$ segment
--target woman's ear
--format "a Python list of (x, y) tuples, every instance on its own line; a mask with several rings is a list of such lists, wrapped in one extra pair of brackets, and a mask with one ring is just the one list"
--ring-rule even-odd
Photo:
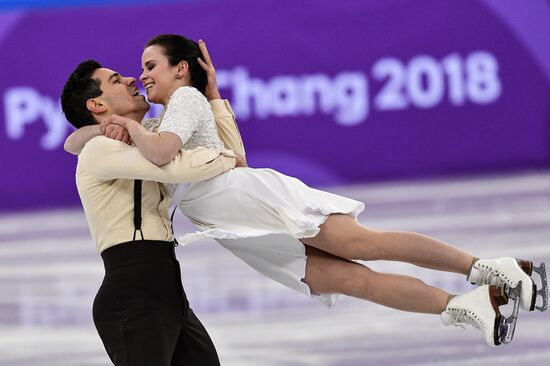
[(179, 62), (177, 66), (177, 78), (180, 79), (185, 75), (188, 73), (189, 66), (187, 62), (183, 60)]
[(96, 114), (100, 114), (105, 112), (108, 109), (106, 105), (101, 99), (97, 98), (92, 98), (87, 100), (86, 105), (87, 109), (91, 112)]

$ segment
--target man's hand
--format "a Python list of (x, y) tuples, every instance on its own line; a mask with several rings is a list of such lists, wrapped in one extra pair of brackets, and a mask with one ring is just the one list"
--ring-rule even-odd
[(207, 75), (207, 84), (205, 89), (205, 93), (208, 100), (221, 99), (221, 97), (217, 85), (216, 77), (216, 73), (206, 46), (205, 42), (199, 39), (199, 48), (204, 58), (204, 62), (201, 58), (196, 59), (200, 65), (205, 71)]

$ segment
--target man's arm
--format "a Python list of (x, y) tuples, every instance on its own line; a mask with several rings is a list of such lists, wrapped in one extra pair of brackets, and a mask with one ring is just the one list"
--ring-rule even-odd
[(212, 150), (201, 148), (190, 150), (180, 150), (173, 161), (161, 167), (157, 166), (144, 157), (137, 148), (100, 136), (92, 139), (88, 142), (79, 156), (79, 165), (81, 170), (102, 180), (125, 179), (139, 179), (164, 183), (179, 183), (200, 181), (212, 178), (234, 167), (236, 163), (235, 154), (229, 150)]
[(215, 117), (218, 133), (225, 146), (225, 148), (233, 151), (244, 158), (246, 154), (244, 149), (244, 145), (237, 125), (234, 113), (232, 110), (228, 101), (220, 99), (214, 99), (209, 102)]

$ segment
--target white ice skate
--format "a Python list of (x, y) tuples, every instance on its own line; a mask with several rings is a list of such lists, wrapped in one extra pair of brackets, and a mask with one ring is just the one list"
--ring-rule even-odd
[(504, 287), (499, 287), (492, 285), (484, 285), (468, 293), (454, 297), (448, 304), (445, 311), (441, 314), (441, 318), (444, 325), (453, 325), (462, 327), (467, 324), (471, 325), (483, 332), (487, 343), (491, 346), (497, 346), (501, 344), (506, 344), (511, 342), (514, 334), (519, 308), (519, 299), (514, 300), (514, 308), (511, 315), (507, 318), (500, 314), (499, 306), (507, 304), (509, 300), (507, 292), (519, 292), (521, 288), (521, 281), (515, 289), (511, 289)]
[[(521, 309), (532, 312), (535, 308), (540, 311), (545, 311), (548, 307), (548, 289), (546, 272), (544, 262), (538, 267), (534, 267), (532, 261), (519, 260), (508, 257), (503, 258), (491, 259), (479, 259), (473, 264), (469, 274), (467, 280), (474, 284), (481, 285), (507, 285), (511, 288), (516, 287), (520, 280), (522, 281), (521, 300)], [(537, 272), (541, 279), (542, 288), (537, 291), (537, 286), (531, 276), (533, 271)], [(542, 306), (537, 306), (535, 304), (538, 296), (542, 296)]]

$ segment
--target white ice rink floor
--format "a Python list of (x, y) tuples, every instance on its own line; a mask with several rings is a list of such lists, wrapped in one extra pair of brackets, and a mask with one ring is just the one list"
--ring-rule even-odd
[[(182, 266), (184, 286), (192, 306), (211, 334), (224, 366), (325, 365), (349, 366), (356, 365), (550, 365), (550, 313), (521, 313), (513, 344), (494, 349), (486, 346), (478, 331), (442, 326), (439, 317), (401, 312), (355, 299), (340, 297), (335, 308), (329, 310), (315, 301), (262, 277), (212, 241), (204, 240), (176, 250)], [(91, 305), (103, 275), (102, 263), (91, 240), (82, 209), (0, 215), (0, 366), (101, 366), (110, 364), (92, 322)], [(378, 229), (417, 231), (444, 240), (482, 257), (513, 256), (544, 261), (550, 266), (550, 172), (478, 178), (374, 184), (332, 188), (328, 190), (365, 202), (368, 209), (359, 217), (362, 224)], [(462, 293), (472, 288), (462, 276), (426, 270), (400, 263), (378, 262), (369, 264), (373, 269), (413, 275), (451, 292)], [(181, 216), (175, 219), (176, 234), (191, 231), (193, 227)]]

